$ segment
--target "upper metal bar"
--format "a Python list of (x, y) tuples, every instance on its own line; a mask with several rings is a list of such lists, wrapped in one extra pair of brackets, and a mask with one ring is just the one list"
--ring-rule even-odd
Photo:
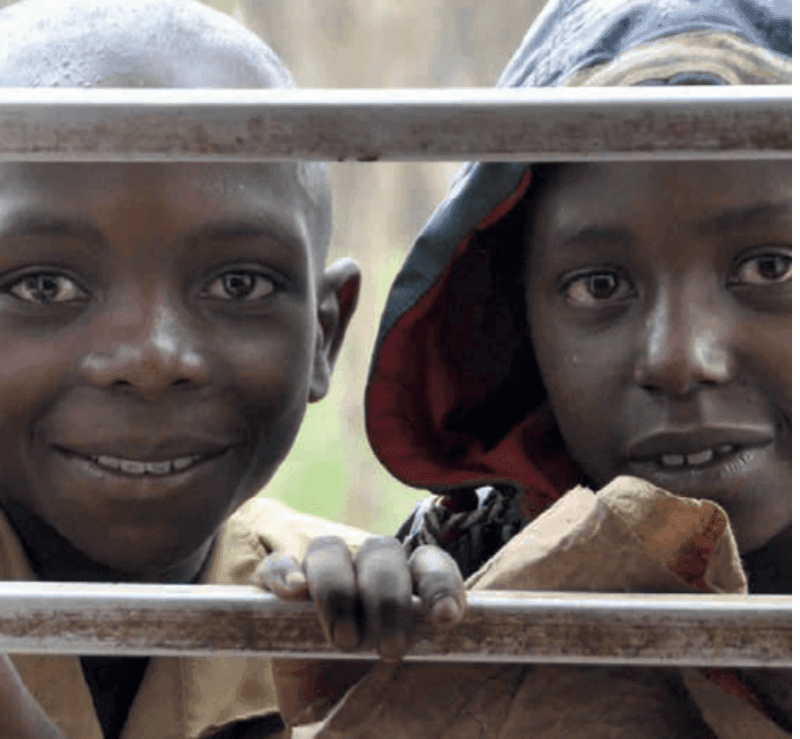
[[(538, 592), (471, 592), (464, 621), (448, 632), (433, 630), (417, 602), (416, 639), (409, 660), (493, 662), (788, 667), (791, 663), (791, 596), (638, 595)], [(133, 585), (0, 582), (0, 653), (54, 653), (142, 655), (197, 655), (222, 654), (274, 656), (301, 658), (372, 658), (370, 652), (338, 653), (327, 646), (311, 603), (285, 603), (254, 587)]]
[(672, 86), (668, 87), (596, 88), (327, 90), (173, 90), (0, 88), (0, 161), (252, 161), (298, 159), (340, 161), (419, 160), (556, 161), (791, 158), (791, 86)]

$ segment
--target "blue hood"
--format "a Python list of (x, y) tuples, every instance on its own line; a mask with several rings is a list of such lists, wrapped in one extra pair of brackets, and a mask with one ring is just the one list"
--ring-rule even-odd
[[(522, 201), (536, 196), (536, 184), (551, 165), (465, 164), (448, 195), (418, 237), (391, 290), (381, 322), (366, 393), (367, 431), (374, 451), (390, 472), (407, 484), (445, 493), (500, 483), (521, 488), (532, 516), (580, 480), (580, 473), (568, 455), (550, 413), (530, 343), (519, 281), (522, 264), (522, 236), (527, 211)], [(778, 84), (791, 82), (791, 2), (744, 0), (568, 0), (549, 3), (534, 23), (499, 80), (499, 87), (642, 84)]]

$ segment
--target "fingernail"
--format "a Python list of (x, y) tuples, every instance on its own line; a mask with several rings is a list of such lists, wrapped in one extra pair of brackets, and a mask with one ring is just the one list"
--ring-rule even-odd
[(358, 635), (348, 622), (341, 621), (334, 624), (332, 636), (334, 645), (337, 648), (346, 651), (354, 650), (358, 646), (359, 642)]
[(456, 598), (450, 597), (444, 597), (434, 603), (432, 610), (432, 617), (435, 622), (445, 625), (459, 620), (463, 614), (463, 608)]

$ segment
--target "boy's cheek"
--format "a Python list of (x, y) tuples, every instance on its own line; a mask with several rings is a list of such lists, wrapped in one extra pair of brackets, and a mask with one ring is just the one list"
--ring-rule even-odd
[(792, 389), (792, 339), (791, 316), (787, 315), (775, 321), (771, 321), (766, 325), (757, 325), (742, 329), (742, 337), (739, 361), (742, 375), (753, 377), (761, 384), (765, 395), (771, 398), (784, 416), (791, 419)]

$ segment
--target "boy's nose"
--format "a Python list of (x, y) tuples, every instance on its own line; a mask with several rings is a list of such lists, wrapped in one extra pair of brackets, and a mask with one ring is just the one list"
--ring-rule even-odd
[(702, 386), (724, 384), (732, 381), (734, 372), (731, 341), (733, 330), (732, 322), (722, 311), (698, 301), (697, 296), (684, 294), (673, 300), (665, 299), (659, 301), (646, 322), (638, 360), (635, 369), (635, 380), (639, 386), (650, 391), (683, 397)]
[(120, 319), (107, 329), (101, 346), (96, 346), (84, 359), (82, 369), (92, 383), (105, 388), (114, 386), (134, 389), (146, 397), (153, 397), (175, 386), (203, 386), (208, 380), (207, 362), (197, 342), (192, 340), (192, 333), (179, 319), (178, 312), (161, 303), (146, 314), (135, 310), (123, 311), (131, 316), (139, 315), (142, 321)]

